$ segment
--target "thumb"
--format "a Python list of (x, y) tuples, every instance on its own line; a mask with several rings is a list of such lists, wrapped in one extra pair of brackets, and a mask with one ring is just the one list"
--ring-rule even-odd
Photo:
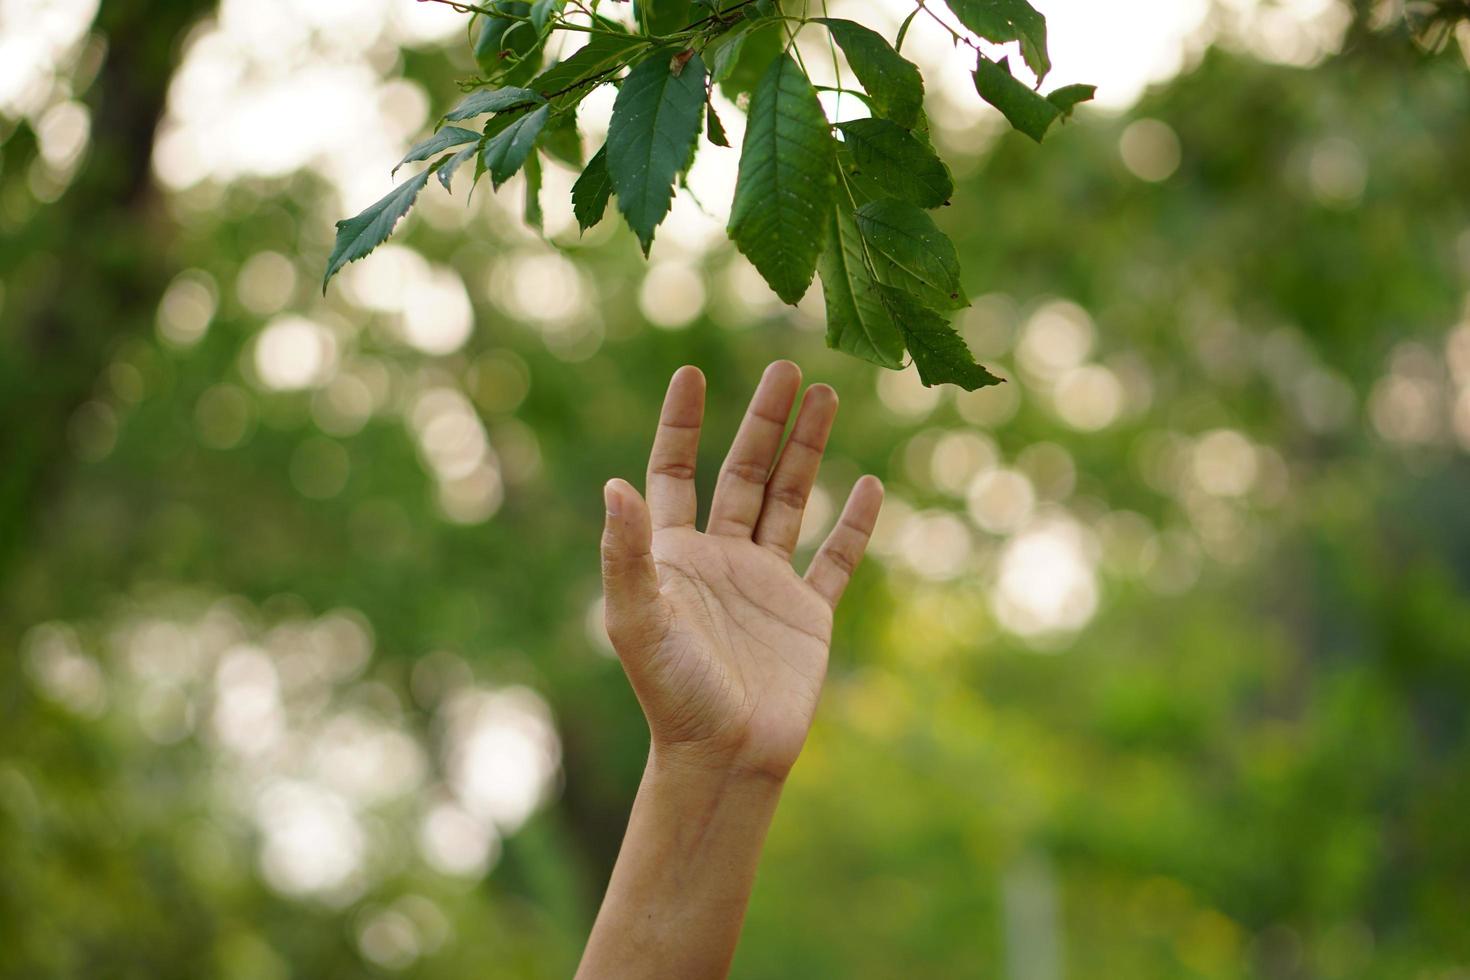
[(614, 478), (605, 485), (606, 522), (601, 547), (605, 599), (604, 616), (609, 636), (621, 657), (650, 646), (662, 638), (666, 620), (654, 562), (651, 554), (652, 530), (649, 510), (641, 495), (626, 481)]

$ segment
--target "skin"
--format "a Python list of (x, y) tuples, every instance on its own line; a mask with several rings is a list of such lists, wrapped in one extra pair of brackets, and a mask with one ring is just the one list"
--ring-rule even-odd
[(804, 511), (838, 407), (835, 392), (821, 383), (807, 388), (784, 448), (781, 439), (801, 387), (800, 369), (780, 360), (767, 368), (722, 466), (705, 531), (696, 529), (695, 465), (705, 395), (704, 375), (689, 365), (674, 373), (662, 411), (647, 470), (647, 501), (625, 480), (612, 480), (605, 486), (606, 522), (602, 545), (607, 630), (645, 714), (650, 730), (650, 755), (615, 869), (577, 975), (581, 978), (708, 978), (728, 975), (764, 838), (782, 789), (811, 726), (826, 673), (834, 610), (867, 545), (882, 501), (882, 485), (871, 475), (858, 480), (837, 523), (803, 577), (790, 565)]

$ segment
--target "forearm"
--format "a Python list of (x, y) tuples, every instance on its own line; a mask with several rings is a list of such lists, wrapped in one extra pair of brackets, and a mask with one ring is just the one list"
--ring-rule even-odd
[(735, 949), (764, 839), (780, 794), (781, 782), (767, 775), (717, 770), (682, 763), (678, 759), (652, 752), (631, 814), (629, 824), (609, 886), (577, 975), (580, 980), (624, 980), (628, 978), (720, 978), (726, 976)]

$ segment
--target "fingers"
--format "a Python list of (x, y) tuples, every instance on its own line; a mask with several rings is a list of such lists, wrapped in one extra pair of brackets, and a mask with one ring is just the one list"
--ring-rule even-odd
[(788, 558), (796, 547), (806, 504), (815, 481), (829, 434), (836, 416), (838, 401), (835, 392), (828, 385), (818, 384), (807, 389), (794, 425), (765, 489), (764, 501), (754, 533), (754, 541)]
[(602, 567), (605, 599), (604, 614), (609, 636), (621, 656), (649, 647), (661, 638), (667, 622), (659, 589), (656, 568), (651, 554), (652, 532), (649, 510), (635, 489), (625, 481), (616, 478), (605, 485), (606, 520), (602, 544)]
[(876, 477), (869, 475), (861, 477), (854, 487), (836, 525), (815, 556), (805, 576), (806, 581), (835, 608), (852, 574), (863, 556), (878, 516), (883, 497), (883, 486)]
[(694, 481), (705, 394), (705, 378), (698, 368), (687, 364), (674, 373), (669, 384), (650, 456), (647, 474), (648, 502), (654, 528), (694, 525), (698, 500)]
[(801, 379), (800, 368), (788, 361), (776, 361), (767, 368), (756, 390), (722, 467), (711, 507), (707, 533), (734, 536), (750, 536), (760, 515), (765, 489)]

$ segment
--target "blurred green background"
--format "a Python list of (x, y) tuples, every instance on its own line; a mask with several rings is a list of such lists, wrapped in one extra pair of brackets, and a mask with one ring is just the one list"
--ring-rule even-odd
[(1004, 128), (954, 77), (953, 52), (917, 29), (905, 50), (927, 58), (935, 135), (961, 187), (940, 221), (958, 242), (973, 307), (959, 321), (976, 352), (1010, 383), (967, 396), (824, 350), (818, 290), (796, 311), (779, 305), (719, 234), (734, 152), (704, 148), (702, 208), (684, 195), (647, 263), (614, 220), (579, 241), (564, 199), (570, 173), (547, 173), (548, 242), (523, 229), (517, 189), (429, 191), (396, 240), (319, 293), (333, 222), (388, 190), (387, 167), (453, 99), (469, 67), (463, 16), (414, 0), (0, 2), (0, 922), (0, 977), (556, 977), (570, 975), (616, 852), (647, 742), (640, 715), (598, 626), (600, 483), (639, 475), (667, 375), (689, 361), (710, 376), (705, 488), (763, 364), (782, 355), (840, 391), (844, 407), (803, 539), (817, 541), (856, 474), (877, 471), (891, 493), (873, 550), (840, 611), (827, 697), (773, 827), (734, 973), (741, 977), (1470, 978), (1470, 168), (1470, 35), (1431, 56), (1413, 47), (1379, 3), (1049, 3), (1056, 64), (1102, 86), (1101, 101), (1038, 148)]

